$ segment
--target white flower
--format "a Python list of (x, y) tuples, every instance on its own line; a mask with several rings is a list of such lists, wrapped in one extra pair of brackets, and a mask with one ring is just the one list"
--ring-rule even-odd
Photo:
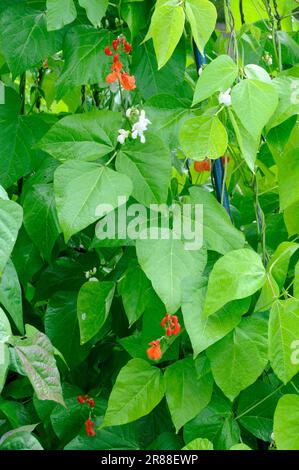
[(219, 104), (227, 106), (230, 106), (231, 104), (231, 98), (230, 91), (231, 93), (231, 88), (228, 89), (228, 90), (219, 94)]
[(132, 137), (133, 139), (137, 139), (137, 137), (140, 137), (140, 141), (141, 143), (145, 143), (145, 138), (144, 133), (147, 129), (148, 125), (151, 124), (151, 121), (145, 117), (145, 111), (141, 110), (139, 118), (139, 120), (133, 125), (132, 130)]
[(126, 112), (126, 117), (130, 119), (133, 115), (134, 115), (138, 116), (139, 114), (139, 110), (137, 108), (133, 107), (132, 108), (128, 108)]
[(127, 139), (129, 135), (129, 131), (128, 131), (124, 129), (119, 129), (119, 134), (117, 138), (117, 142), (121, 143), (119, 144), (124, 144), (126, 139)]
[(263, 58), (264, 60), (268, 66), (272, 66), (273, 62), (272, 56), (267, 52), (267, 54), (266, 52)]

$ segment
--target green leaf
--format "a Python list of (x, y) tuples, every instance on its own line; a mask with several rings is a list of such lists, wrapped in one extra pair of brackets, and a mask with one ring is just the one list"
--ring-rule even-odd
[(151, 122), (151, 132), (159, 136), (170, 149), (176, 149), (179, 143), (179, 130), (184, 120), (194, 115), (189, 108), (189, 102), (177, 98), (169, 94), (159, 94), (150, 98), (145, 104), (144, 109)]
[[(136, 427), (132, 424), (119, 426), (107, 427), (103, 429), (97, 429), (96, 434), (91, 440), (86, 434), (85, 428), (83, 431), (64, 447), (64, 450), (72, 450), (76, 451), (83, 450), (96, 450), (94, 451), (105, 450), (121, 451), (128, 450), (140, 450), (140, 445), (138, 441), (138, 436), (136, 432)], [(101, 422), (98, 418), (95, 422), (95, 427), (99, 426)]]
[(274, 416), (274, 438), (278, 450), (299, 450), (299, 395), (284, 395), (279, 401)]
[(101, 29), (95, 29), (86, 25), (79, 25), (71, 28), (66, 35), (63, 47), (65, 61), (61, 76), (57, 82), (57, 98), (60, 99), (68, 92), (70, 88), (82, 85), (93, 84), (98, 83), (100, 79), (103, 82), (110, 69), (111, 63), (110, 58), (105, 55), (104, 50), (105, 46), (110, 43), (110, 37), (108, 31)]
[(224, 208), (210, 192), (200, 187), (191, 187), (189, 190), (191, 196), (190, 200), (192, 204), (203, 204), (203, 237), (208, 249), (224, 254), (229, 251), (243, 248), (245, 243), (244, 235), (232, 225), (230, 218)]
[(278, 95), (274, 85), (257, 80), (253, 80), (245, 79), (233, 88), (231, 95), (232, 97), (232, 107), (243, 125), (248, 131), (253, 138), (258, 138), (262, 131), (264, 126), (266, 125), (276, 109), (278, 102)]
[[(184, 79), (186, 59), (186, 54), (183, 40), (180, 41), (172, 56), (165, 66), (159, 70), (154, 49), (151, 40), (141, 45), (137, 41), (133, 43), (134, 51), (132, 62), (131, 73), (135, 75), (137, 87), (143, 99), (147, 99), (155, 95), (162, 93), (176, 94), (178, 88), (181, 89)], [(172, 77), (171, 81), (169, 77)]]
[(267, 267), (267, 271), (272, 275), (278, 285), (279, 288), (282, 289), (284, 285), (287, 276), (289, 264), (290, 260), (293, 255), (299, 248), (299, 244), (292, 242), (282, 242), (278, 247), (272, 256)]
[(245, 451), (252, 450), (250, 447), (245, 444), (241, 443), (235, 445), (230, 448), (231, 451), (243, 451), (241, 450)]
[(191, 31), (197, 46), (202, 53), (203, 53), (204, 48), (215, 28), (216, 24), (217, 16), (217, 12), (216, 8), (213, 3), (207, 0), (186, 0), (185, 6), (187, 18), (191, 26)]
[(3, 343), (7, 342), (10, 337), (12, 334), (12, 333), (9, 321), (6, 315), (0, 306), (0, 342)]
[(188, 358), (178, 361), (166, 368), (164, 377), (167, 403), (170, 411), (171, 416), (177, 432), (187, 422), (194, 418), (210, 401), (213, 389), (213, 380), (208, 362), (205, 356), (197, 359), (197, 365), (192, 359)]
[(53, 116), (19, 115), (20, 105), (20, 100), (16, 92), (10, 88), (5, 88), (5, 104), (0, 105), (0, 181), (2, 185), (8, 188), (20, 178), (28, 174), (32, 169), (34, 158), (37, 152), (31, 148), (36, 141), (42, 138), (43, 135), (56, 120)]
[(258, 80), (262, 81), (266, 83), (272, 83), (271, 78), (268, 72), (263, 68), (255, 64), (249, 64), (244, 67), (244, 70), (247, 78), (250, 79)]
[(279, 391), (275, 394), (275, 387), (267, 383), (258, 380), (257, 382), (241, 393), (238, 403), (237, 415), (239, 416), (238, 422), (248, 431), (253, 434), (257, 438), (266, 441), (271, 442), (271, 435), (273, 431), (273, 417), (280, 395)]
[(77, 161), (69, 161), (60, 166), (55, 172), (54, 179), (54, 188), (59, 221), (66, 241), (73, 235), (99, 219), (102, 215), (97, 213), (97, 208), (100, 203), (111, 206), (111, 211), (120, 205), (119, 198), (128, 198), (132, 191), (132, 184), (128, 177), (120, 174), (104, 166), (100, 166), (94, 163)]
[(202, 438), (207, 439), (213, 443), (215, 450), (228, 450), (233, 445), (239, 443), (240, 439), (240, 430), (238, 424), (234, 419), (230, 402), (217, 390), (213, 395), (212, 399), (208, 406), (203, 410), (192, 420), (184, 426), (184, 439), (186, 443), (189, 443), (195, 439)]
[(298, 185), (299, 171), (299, 149), (298, 147), (288, 152), (284, 153), (278, 161), (278, 183), (280, 203), (280, 209), (283, 210), (296, 203), (299, 201), (299, 189)]
[(240, 392), (255, 382), (257, 378), (261, 375), (268, 361), (267, 348), (267, 322), (261, 318), (255, 317), (243, 318), (239, 325), (230, 333), (207, 350), (207, 354), (211, 364), (212, 373), (217, 384), (227, 397), (232, 401), (238, 396)]
[(41, 445), (35, 436), (28, 432), (22, 431), (13, 434), (9, 436), (4, 440), (0, 446), (0, 450), (12, 451), (37, 450), (43, 450)]
[(1, 279), (0, 280), (0, 302), (4, 307), (11, 317), (19, 331), (23, 334), (24, 332), (23, 318), (22, 301), (22, 294), (21, 289), (16, 270), (11, 260), (9, 260), (5, 268)]
[(60, 229), (57, 217), (54, 194), (52, 185), (44, 184), (39, 184), (33, 186), (26, 196), (24, 202), (24, 225), (27, 232), (46, 260), (50, 260), (53, 247), (60, 233)]
[(234, 61), (227, 55), (220, 55), (206, 66), (203, 70), (197, 82), (194, 94), (193, 105), (197, 104), (213, 95), (214, 93), (228, 90), (238, 75), (238, 69)]
[(18, 236), (12, 255), (12, 259), (16, 269), (20, 282), (24, 285), (26, 285), (28, 281), (32, 279), (33, 275), (43, 266), (43, 261), (39, 254), (37, 249), (27, 234), (24, 228), (22, 227), (19, 232)]
[(77, 292), (65, 292), (61, 291), (54, 294), (51, 298), (47, 308), (44, 320), (45, 332), (55, 348), (57, 348), (63, 356), (70, 368), (73, 368), (83, 361), (86, 357), (90, 349), (88, 345), (84, 346), (80, 346), (80, 336), (77, 312)]
[(45, 334), (38, 332), (31, 337), (26, 339), (16, 339), (14, 343), (14, 349), (19, 360), (34, 389), (39, 400), (52, 400), (62, 404), (64, 404), (61, 388), (59, 373), (55, 363), (53, 346)]
[(180, 132), (180, 143), (183, 151), (187, 157), (196, 160), (203, 160), (207, 158), (215, 159), (223, 155), (227, 149), (228, 139), (226, 129), (217, 116), (213, 116), (203, 115), (203, 116), (192, 118), (185, 121), (181, 127)]
[[(0, 342), (0, 394), (1, 394), (4, 387), (7, 375), (10, 362), (10, 358), (8, 345), (1, 341)], [(0, 321), (1, 323), (2, 321), (2, 308), (0, 311)], [(0, 323), (0, 327), (2, 331), (2, 324)], [(2, 332), (1, 330), (0, 332), (0, 333), (2, 337)]]
[(252, 137), (252, 136), (248, 131), (246, 127), (244, 127), (240, 121), (230, 109), (227, 109), (234, 129), (238, 144), (239, 144), (241, 152), (241, 156), (246, 162), (253, 173), (255, 170), (255, 164), (259, 147), (260, 141), (260, 135), (256, 138)]
[(121, 370), (117, 378), (109, 399), (107, 411), (105, 415), (103, 426), (109, 426), (125, 424), (138, 419), (146, 415), (157, 406), (164, 396), (164, 390), (163, 377), (160, 370), (141, 359), (132, 359)]
[(118, 130), (121, 126), (122, 119), (120, 113), (103, 110), (104, 111), (94, 111), (82, 114), (72, 115), (66, 117), (57, 122), (49, 131), (38, 144), (38, 147), (62, 162), (75, 159), (78, 160), (90, 161), (97, 160), (101, 157), (113, 151), (117, 142)]
[(0, 276), (2, 276), (5, 266), (7, 263), (17, 238), (17, 235), (22, 223), (23, 215), (23, 211), (21, 207), (16, 203), (12, 201), (0, 199)]
[(114, 282), (102, 281), (104, 282), (91, 281), (84, 283), (79, 292), (77, 303), (77, 311), (79, 323), (81, 344), (85, 343), (95, 336), (100, 330), (104, 324), (108, 316), (113, 298), (115, 286)]
[(86, 13), (88, 18), (95, 28), (96, 27), (100, 27), (101, 25), (101, 20), (105, 14), (106, 11), (108, 6), (108, 0), (79, 0), (79, 2), (80, 6), (86, 9)]
[(291, 116), (299, 114), (299, 102), (298, 98), (299, 80), (292, 77), (278, 77), (273, 80), (273, 83), (279, 95), (279, 102), (276, 110), (274, 115), (269, 124), (270, 128), (277, 126), (286, 120)]
[(73, 22), (77, 18), (77, 13), (75, 5), (73, 0), (59, 0), (59, 2), (56, 0), (47, 0), (47, 11), (46, 15), (47, 23), (47, 27), (48, 31), (51, 31), (63, 28), (66, 25)]
[(118, 291), (121, 296), (125, 311), (129, 322), (129, 326), (132, 326), (144, 312), (149, 302), (149, 296), (152, 291), (152, 287), (150, 282), (140, 267), (134, 262), (132, 262), (129, 267), (124, 276), (119, 282), (118, 287)]
[(142, 144), (139, 140), (127, 143), (121, 147), (121, 151), (118, 154), (116, 162), (116, 168), (119, 172), (127, 175), (133, 181), (133, 189), (132, 196), (139, 202), (145, 205), (165, 203), (167, 199), (168, 189), (171, 177), (171, 162), (169, 152), (159, 138), (150, 134), (146, 134), (146, 143)]
[[(159, 69), (163, 67), (168, 61), (172, 55), (183, 33), (185, 20), (185, 13), (182, 5), (176, 4), (178, 5), (165, 4), (161, 5), (157, 4), (151, 22), (150, 30), (146, 39), (152, 38), (157, 58), (158, 66)], [(167, 31), (167, 35), (165, 35), (165, 31)]]
[(65, 399), (65, 406), (57, 405), (55, 407), (51, 413), (50, 419), (55, 433), (63, 443), (65, 441), (67, 442), (72, 439), (77, 435), (85, 421), (88, 417), (88, 408), (78, 403), (77, 397), (71, 397)]
[(269, 357), (271, 365), (275, 373), (282, 382), (286, 384), (299, 370), (299, 361), (297, 357), (296, 349), (298, 349), (299, 327), (299, 301), (295, 298), (286, 300), (276, 301), (273, 305), (270, 315), (269, 324)]
[(185, 277), (193, 275), (195, 280), (199, 278), (205, 267), (206, 263), (206, 250), (202, 249), (197, 251), (188, 251), (185, 246), (182, 240), (173, 239), (171, 233), (169, 239), (151, 240), (137, 240), (136, 245), (138, 261), (148, 278), (151, 280), (153, 287), (165, 305), (167, 310), (174, 314), (178, 310), (182, 302), (182, 295), (181, 282)]
[(182, 450), (201, 450), (199, 451), (206, 450), (213, 450), (213, 444), (207, 439), (201, 438), (197, 438), (199, 439), (195, 439), (182, 448)]
[(218, 310), (227, 303), (233, 300), (247, 297), (253, 294), (263, 286), (266, 280), (265, 269), (262, 263), (259, 255), (252, 250), (248, 249), (241, 249), (232, 251), (226, 254), (216, 262), (211, 273), (209, 278), (208, 289), (205, 304), (204, 313), (208, 315), (212, 314)]
[(194, 286), (193, 280), (187, 279), (183, 281), (183, 296), (182, 311), (184, 319), (184, 324), (190, 338), (195, 357), (210, 346), (220, 340), (236, 327), (240, 323), (242, 315), (248, 311), (250, 304), (250, 298), (230, 302), (212, 315), (206, 316), (203, 311), (207, 283), (204, 278), (199, 285)]
[(48, 32), (45, 12), (21, 4), (10, 6), (4, 10), (0, 17), (0, 39), (5, 58), (14, 78), (23, 72), (35, 66), (39, 65), (49, 56), (61, 49), (63, 32)]

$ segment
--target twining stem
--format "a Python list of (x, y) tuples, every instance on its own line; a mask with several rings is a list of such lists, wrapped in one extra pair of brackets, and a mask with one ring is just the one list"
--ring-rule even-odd
[(41, 66), (38, 70), (37, 82), (37, 86), (38, 90), (37, 89), (36, 107), (38, 112), (40, 112), (41, 102), (41, 96), (40, 91), (39, 91), (42, 85), (43, 80), (44, 76), (45, 69), (42, 67)]
[(96, 84), (94, 84), (92, 88), (93, 90), (93, 97), (95, 105), (98, 109), (100, 106), (100, 94), (99, 90), (100, 90), (98, 85)]
[[(281, 23), (279, 20), (279, 28), (278, 27), (277, 17), (274, 15), (271, 6), (271, 0), (266, 0), (266, 2), (267, 10), (272, 29), (272, 35), (273, 47), (277, 63), (278, 63), (279, 69), (281, 72), (282, 70), (281, 49), (280, 43), (278, 38), (277, 31), (281, 27)], [(278, 8), (277, 5), (275, 6)], [(277, 10), (278, 13), (278, 9)]]
[(221, 204), (223, 205), (224, 198), (225, 192), (226, 183), (227, 171), (227, 158), (225, 154), (224, 159), (224, 170), (222, 186), (221, 195)]
[(107, 166), (113, 161), (116, 156), (118, 152), (117, 149), (113, 154), (111, 158), (105, 163), (105, 166)]
[(87, 86), (83, 85), (81, 87), (81, 106), (84, 106), (86, 99), (86, 87)]
[(25, 110), (26, 92), (26, 72), (25, 72), (20, 76), (19, 95), (20, 95), (21, 103), (20, 114), (24, 115), (25, 114)]
[(239, 0), (239, 8), (241, 20), (242, 25), (246, 24), (245, 23), (245, 19), (243, 5), (243, 0)]
[(252, 189), (254, 194), (255, 202), (256, 219), (258, 228), (258, 232), (260, 236), (260, 241), (262, 249), (263, 261), (264, 265), (267, 266), (268, 262), (268, 256), (266, 248), (266, 230), (265, 217), (262, 209), (259, 202), (259, 198), (257, 180), (256, 175), (253, 175), (252, 184)]

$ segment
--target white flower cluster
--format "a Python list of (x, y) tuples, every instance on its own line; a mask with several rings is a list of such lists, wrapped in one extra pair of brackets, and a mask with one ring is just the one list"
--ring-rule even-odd
[(272, 66), (273, 64), (273, 59), (271, 55), (272, 54), (270, 54), (267, 52), (266, 52), (263, 57), (263, 59), (268, 66)]
[(86, 272), (85, 273), (85, 277), (90, 281), (98, 281), (98, 279), (93, 276), (96, 274), (97, 270), (97, 268), (95, 267), (90, 270)]
[(230, 92), (231, 94), (231, 88), (230, 88), (224, 92), (221, 92), (219, 95), (219, 104), (221, 105), (230, 106), (231, 104), (231, 97)]
[[(146, 141), (144, 133), (147, 129), (149, 124), (151, 124), (150, 120), (146, 118), (144, 109), (140, 111), (135, 108), (129, 108), (126, 112), (126, 116), (129, 120), (138, 117), (138, 121), (133, 124), (131, 132), (131, 136), (135, 141), (139, 137), (142, 144)], [(119, 133), (117, 140), (120, 144), (124, 144), (126, 140), (130, 135), (130, 131), (123, 129), (119, 129), (118, 133)]]

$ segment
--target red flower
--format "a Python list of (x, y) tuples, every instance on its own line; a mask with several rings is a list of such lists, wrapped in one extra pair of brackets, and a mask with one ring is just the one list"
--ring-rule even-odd
[(180, 331), (181, 328), (179, 323), (178, 321), (178, 317), (175, 315), (170, 316), (169, 313), (167, 313), (161, 322), (161, 326), (165, 328), (166, 332), (166, 337), (170, 337), (172, 334), (177, 335)]
[(130, 76), (128, 73), (124, 72), (123, 72), (120, 77), (120, 82), (124, 89), (129, 91), (135, 89), (136, 87), (135, 81), (135, 77), (134, 76)]
[(112, 68), (113, 71), (119, 72), (121, 71), (123, 66), (122, 63), (117, 60), (115, 60), (111, 68)]
[(115, 51), (117, 51), (119, 43), (119, 39), (117, 37), (116, 39), (112, 41), (112, 46)]
[(112, 56), (113, 54), (109, 46), (105, 47), (105, 51), (104, 49), (106, 55), (108, 56)]
[(205, 160), (203, 161), (195, 161), (194, 164), (194, 170), (198, 172), (210, 171), (211, 169), (211, 165), (209, 160)]
[(124, 50), (126, 54), (130, 54), (132, 49), (132, 48), (131, 44), (128, 43), (124, 40), (123, 42)]
[(147, 349), (147, 354), (149, 358), (157, 361), (162, 357), (162, 353), (160, 345), (160, 340), (155, 340), (149, 343), (150, 348)]
[(91, 406), (89, 407), (94, 408), (94, 400), (93, 399), (89, 399), (88, 401), (87, 399), (87, 403)]
[(77, 399), (80, 404), (84, 404), (85, 402), (84, 398), (80, 395), (77, 397)]
[(221, 157), (223, 166), (225, 163), (226, 162), (228, 164), (230, 160), (230, 157), (221, 156), (223, 157)]
[(94, 424), (92, 420), (90, 418), (85, 421), (86, 431), (86, 433), (87, 435), (92, 437), (95, 436)]
[(118, 78), (118, 74), (119, 75), (117, 72), (113, 72), (109, 74), (106, 77), (106, 82), (110, 84), (111, 83), (115, 82)]

